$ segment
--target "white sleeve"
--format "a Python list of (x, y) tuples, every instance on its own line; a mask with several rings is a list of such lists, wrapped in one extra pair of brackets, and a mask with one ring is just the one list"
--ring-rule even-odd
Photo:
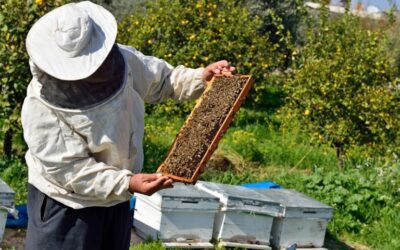
[(191, 69), (193, 68), (187, 68), (181, 65), (175, 68), (163, 60), (155, 57), (143, 55), (142, 53), (131, 47), (124, 46), (120, 45), (131, 70), (133, 82), (133, 87), (146, 102), (151, 103), (157, 103), (169, 98), (181, 101), (181, 100), (194, 99), (198, 98), (204, 90), (204, 85), (202, 77), (204, 68)]
[(36, 168), (44, 178), (54, 185), (64, 189), (69, 192), (73, 192), (82, 196), (86, 196), (89, 200), (95, 198), (102, 200), (128, 200), (131, 195), (129, 191), (129, 180), (132, 173), (127, 170), (122, 170), (104, 163), (98, 162), (93, 158), (88, 150), (87, 144), (84, 139), (60, 120), (51, 109), (35, 98), (28, 96), (25, 100), (22, 111), (22, 123), (24, 131), (24, 137), (29, 148), (30, 154), (34, 159), (35, 166), (27, 166)]

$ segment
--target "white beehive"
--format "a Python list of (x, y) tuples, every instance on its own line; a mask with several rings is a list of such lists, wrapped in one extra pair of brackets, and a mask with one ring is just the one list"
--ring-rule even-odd
[(271, 241), (272, 245), (280, 249), (286, 249), (288, 246), (296, 244), (297, 248), (303, 248), (308, 247), (319, 248), (323, 246), (327, 224), (332, 216), (333, 209), (332, 208), (313, 199), (303, 194), (293, 190), (283, 189), (252, 189), (270, 199), (280, 203), (283, 208), (283, 212), (282, 215), (274, 218), (271, 236), (272, 236)]
[(2, 180), (0, 178), (0, 242), (2, 241), (4, 233), (6, 221), (8, 212), (14, 210), (14, 198), (15, 194), (13, 190)]
[(252, 190), (243, 187), (206, 182), (197, 182), (196, 187), (209, 193), (219, 198), (221, 203), (220, 211), (217, 214), (214, 223), (213, 238), (221, 242), (223, 246), (244, 247), (254, 249), (270, 249), (269, 245), (270, 241), (270, 234), (274, 217), (279, 215), (281, 209), (279, 204)]
[(219, 207), (219, 203), (218, 199), (206, 193), (195, 188), (191, 185), (185, 185), (181, 183), (175, 183), (174, 188), (161, 190), (150, 196), (135, 194), (136, 198), (134, 217), (134, 226), (138, 235), (144, 239), (150, 238), (162, 240), (167, 247), (181, 247), (194, 248), (198, 247), (205, 248), (211, 248), (214, 246), (209, 242), (212, 238), (212, 231), (214, 218)]

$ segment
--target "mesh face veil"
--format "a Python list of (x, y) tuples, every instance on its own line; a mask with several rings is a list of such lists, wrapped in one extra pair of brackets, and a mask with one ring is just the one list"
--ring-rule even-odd
[(53, 105), (63, 108), (81, 109), (90, 107), (100, 103), (115, 94), (121, 87), (123, 85), (125, 69), (125, 63), (122, 55), (119, 50), (117, 45), (115, 45), (103, 63), (96, 71), (96, 72), (87, 78), (75, 81), (70, 81), (60, 80), (45, 73), (43, 75), (39, 80), (42, 84), (41, 95), (42, 98)]

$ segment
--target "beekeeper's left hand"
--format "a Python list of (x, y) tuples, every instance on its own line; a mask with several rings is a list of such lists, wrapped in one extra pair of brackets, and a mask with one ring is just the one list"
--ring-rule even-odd
[(203, 80), (207, 83), (211, 80), (215, 73), (216, 74), (231, 74), (235, 69), (235, 67), (231, 66), (228, 61), (224, 60), (222, 60), (211, 64), (206, 67), (205, 68), (203, 72)]
[(159, 173), (149, 174), (140, 173), (134, 175), (130, 178), (129, 189), (130, 193), (139, 193), (147, 195), (151, 195), (159, 190), (167, 188), (172, 188), (173, 186), (173, 180), (166, 176), (161, 176), (163, 175)]

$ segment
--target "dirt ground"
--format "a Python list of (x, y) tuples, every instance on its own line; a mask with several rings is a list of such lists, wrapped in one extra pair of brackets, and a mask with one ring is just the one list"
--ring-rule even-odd
[[(0, 244), (0, 250), (23, 250), (24, 248), (25, 235), (26, 233), (25, 229), (10, 229), (6, 228), (4, 235), (3, 240)], [(357, 244), (358, 245), (349, 245), (336, 239), (328, 233), (325, 239), (324, 247), (330, 250), (369, 250), (370, 248), (366, 246)], [(131, 245), (135, 245), (139, 244), (144, 241), (137, 236), (133, 229), (131, 232)]]
[(4, 250), (7, 249), (13, 249), (18, 250), (23, 249), (24, 245), (25, 237), (26, 233), (25, 229), (10, 229), (6, 228), (4, 233), (2, 242), (0, 244), (0, 249)]
[[(2, 242), (0, 244), (0, 250), (6, 250), (10, 249), (15, 250), (23, 250), (24, 246), (26, 231), (25, 229), (12, 229), (6, 228), (4, 233)], [(139, 238), (135, 233), (133, 229), (131, 232), (131, 245), (136, 245), (143, 241), (141, 238)]]

